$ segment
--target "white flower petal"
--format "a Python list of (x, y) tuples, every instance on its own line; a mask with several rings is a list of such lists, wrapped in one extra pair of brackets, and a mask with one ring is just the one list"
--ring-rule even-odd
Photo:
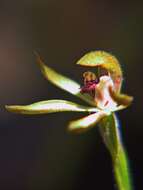
[(68, 130), (72, 132), (83, 132), (89, 129), (95, 125), (104, 117), (108, 115), (107, 113), (101, 111), (93, 114), (91, 114), (83, 118), (70, 122), (69, 127), (68, 125)]

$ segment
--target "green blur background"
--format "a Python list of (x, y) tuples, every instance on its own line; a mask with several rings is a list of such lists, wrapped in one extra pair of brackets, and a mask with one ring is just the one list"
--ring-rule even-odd
[(124, 92), (134, 96), (134, 101), (131, 107), (119, 113), (122, 128), (123, 140), (130, 158), (131, 173), (134, 179), (134, 187), (139, 190), (143, 189), (143, 152), (142, 148), (143, 144), (143, 126), (142, 122), (143, 96), (143, 10), (143, 1), (137, 1), (75, 0), (20, 0), (4, 1), (0, 0), (0, 7), (0, 102), (1, 106), (0, 117), (0, 190), (82, 190), (87, 189), (111, 190), (115, 189), (110, 156), (103, 143), (97, 127), (82, 135), (75, 135), (67, 133), (67, 125), (69, 121), (85, 116), (84, 114), (76, 113), (61, 113), (38, 116), (26, 116), (9, 113), (4, 109), (4, 104), (29, 104), (33, 102), (50, 99), (64, 99), (83, 104), (79, 99), (55, 87), (45, 80), (36, 64), (36, 60), (33, 51), (38, 51), (47, 64), (63, 74), (72, 78), (81, 83), (82, 73), (86, 70), (75, 65), (76, 61), (83, 55), (92, 50), (104, 50), (112, 53), (120, 60), (124, 74), (124, 83), (123, 88)]

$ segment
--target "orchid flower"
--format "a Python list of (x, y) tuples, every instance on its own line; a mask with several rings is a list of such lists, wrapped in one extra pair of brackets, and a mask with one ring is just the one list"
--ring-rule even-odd
[[(83, 56), (77, 63), (78, 65), (86, 67), (97, 68), (98, 70), (98, 77), (92, 72), (88, 71), (83, 74), (83, 84), (81, 85), (74, 81), (58, 73), (44, 63), (37, 53), (37, 61), (43, 74), (45, 78), (58, 87), (76, 96), (84, 101), (90, 105), (88, 106), (79, 105), (70, 101), (58, 99), (54, 100), (48, 100), (30, 104), (31, 105), (6, 105), (6, 109), (9, 111), (21, 114), (44, 114), (58, 112), (87, 112), (88, 115), (83, 118), (70, 122), (68, 126), (68, 130), (72, 132), (79, 133), (87, 131), (89, 129), (98, 125), (103, 140), (111, 155), (112, 159), (115, 177), (118, 189), (121, 190), (131, 190), (132, 188), (130, 176), (128, 170), (128, 163), (127, 156), (124, 149), (120, 136), (118, 120), (115, 114), (118, 111), (124, 109), (130, 105), (133, 99), (133, 97), (121, 93), (121, 89), (123, 78), (122, 70), (118, 61), (114, 56), (106, 52), (102, 51), (93, 51)], [(105, 69), (106, 74), (101, 73)]]

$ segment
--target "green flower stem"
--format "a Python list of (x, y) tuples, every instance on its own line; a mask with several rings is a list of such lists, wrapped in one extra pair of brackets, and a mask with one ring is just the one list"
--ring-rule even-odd
[(115, 115), (110, 115), (102, 120), (100, 123), (100, 131), (103, 138), (104, 142), (110, 153), (112, 158), (113, 168), (116, 182), (117, 188), (119, 190), (133, 190), (130, 173), (129, 172), (128, 161), (127, 156), (125, 150), (121, 141), (119, 129), (119, 125), (117, 119)]
[(113, 160), (113, 164), (115, 177), (117, 184), (118, 189), (121, 190), (133, 190), (131, 183), (131, 179), (129, 171), (128, 161), (126, 153), (122, 145), (120, 143), (119, 147), (118, 154), (115, 160)]

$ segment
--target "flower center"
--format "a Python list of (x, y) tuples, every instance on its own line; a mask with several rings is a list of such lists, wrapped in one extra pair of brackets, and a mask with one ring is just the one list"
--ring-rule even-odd
[(115, 101), (111, 98), (109, 90), (109, 86), (110, 87), (114, 88), (114, 84), (112, 79), (108, 73), (101, 73), (100, 77), (98, 79), (94, 73), (88, 71), (83, 74), (84, 84), (84, 85), (85, 86), (81, 87), (81, 93), (86, 93), (90, 94), (93, 98), (93, 100), (96, 104), (96, 106), (102, 109), (110, 109), (112, 110), (117, 105)]
[(81, 88), (81, 93), (87, 93), (91, 95), (93, 98), (95, 95), (95, 90), (96, 86), (98, 83), (99, 82), (97, 77), (96, 76), (93, 72), (88, 71), (83, 73), (84, 86), (82, 87)]

